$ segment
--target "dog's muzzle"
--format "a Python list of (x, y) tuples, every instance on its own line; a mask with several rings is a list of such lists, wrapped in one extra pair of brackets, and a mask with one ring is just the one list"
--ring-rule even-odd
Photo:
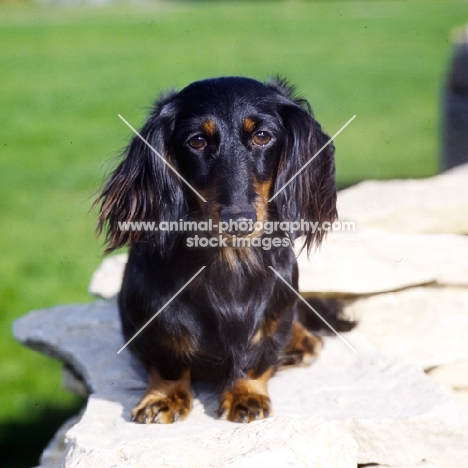
[(229, 206), (220, 209), (220, 219), (223, 224), (223, 231), (232, 236), (246, 236), (252, 233), (255, 229), (255, 223), (257, 219), (256, 211), (252, 205), (246, 206)]

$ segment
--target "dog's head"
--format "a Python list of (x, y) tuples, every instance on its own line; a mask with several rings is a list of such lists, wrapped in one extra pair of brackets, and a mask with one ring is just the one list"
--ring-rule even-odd
[[(321, 223), (336, 219), (333, 144), (324, 147), (329, 140), (313, 116), (307, 101), (295, 98), (293, 89), (282, 80), (264, 84), (248, 78), (228, 77), (195, 82), (179, 92), (173, 92), (160, 99), (138, 136), (134, 137), (126, 152), (124, 159), (110, 177), (99, 198), (101, 202), (98, 230), (107, 229), (108, 251), (126, 245), (148, 242), (161, 251), (169, 246), (171, 235), (166, 231), (149, 232), (121, 229), (120, 222), (175, 221), (182, 219), (212, 219), (215, 224), (222, 222), (229, 226), (225, 232), (226, 236), (240, 235), (253, 236), (261, 235), (261, 230), (250, 228), (271, 220), (292, 222), (309, 221)], [(292, 234), (293, 239), (303, 234), (308, 248), (322, 241), (324, 230), (299, 230)], [(240, 231), (238, 227), (241, 221), (248, 227)]]

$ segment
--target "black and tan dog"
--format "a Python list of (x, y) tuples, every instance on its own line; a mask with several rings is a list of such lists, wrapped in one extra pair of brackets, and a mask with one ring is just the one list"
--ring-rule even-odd
[[(271, 413), (267, 382), (278, 366), (308, 361), (319, 352), (322, 342), (299, 323), (300, 312), (296, 294), (279, 278), (278, 273), (297, 291), (298, 273), (292, 242), (302, 234), (308, 249), (322, 241), (324, 231), (274, 229), (267, 232), (258, 227), (267, 222), (332, 221), (336, 218), (333, 144), (328, 145), (315, 159), (314, 154), (329, 140), (313, 117), (307, 101), (295, 97), (292, 88), (280, 80), (264, 84), (248, 78), (226, 77), (195, 82), (179, 92), (172, 92), (159, 100), (140, 133), (158, 155), (137, 135), (131, 142), (121, 163), (111, 175), (100, 196), (99, 230), (107, 231), (108, 251), (128, 244), (130, 251), (119, 300), (124, 337), (129, 340), (182, 288), (176, 298), (131, 342), (130, 348), (150, 372), (147, 392), (132, 412), (133, 420), (144, 423), (170, 423), (188, 416), (192, 403), (190, 379), (208, 379), (218, 382), (221, 391), (219, 414), (221, 418), (243, 423), (266, 417)], [(152, 221), (157, 223), (183, 220), (200, 221), (212, 220), (213, 227), (224, 222), (228, 227), (220, 236), (217, 231), (186, 232), (163, 230), (123, 230), (121, 222)], [(236, 246), (235, 239), (258, 240), (257, 244)], [(193, 242), (195, 233), (198, 240), (205, 239), (207, 247), (196, 247)], [(203, 271), (184, 288), (185, 284), (203, 267)], [(166, 166), (160, 155), (175, 169), (176, 173)]]

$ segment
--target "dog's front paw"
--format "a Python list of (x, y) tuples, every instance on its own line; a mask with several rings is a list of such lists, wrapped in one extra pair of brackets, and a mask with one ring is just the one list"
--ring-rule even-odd
[(270, 399), (267, 395), (247, 392), (243, 393), (239, 392), (235, 389), (232, 391), (226, 391), (222, 394), (220, 402), (219, 413), (220, 418), (223, 419), (235, 422), (246, 423), (256, 420), (263, 419), (269, 416), (271, 409)]
[(191, 398), (189, 394), (181, 392), (169, 396), (158, 394), (146, 394), (139, 403), (131, 412), (132, 421), (149, 424), (154, 423), (169, 424), (186, 418), (191, 410)]

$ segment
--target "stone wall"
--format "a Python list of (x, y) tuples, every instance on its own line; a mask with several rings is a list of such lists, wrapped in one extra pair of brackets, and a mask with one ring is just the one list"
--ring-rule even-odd
[(339, 217), (356, 222), (356, 231), (331, 233), (320, 250), (309, 258), (300, 255), (300, 287), (304, 294), (338, 297), (346, 303), (346, 313), (359, 321), (357, 328), (341, 336), (346, 343), (331, 334), (325, 337), (324, 352), (312, 366), (281, 371), (269, 381), (274, 413), (272, 418), (242, 426), (216, 419), (217, 395), (208, 384), (196, 384), (194, 410), (186, 421), (167, 426), (134, 424), (129, 421), (130, 410), (144, 391), (146, 375), (127, 350), (116, 355), (123, 343), (115, 301), (126, 259), (125, 255), (107, 258), (93, 276), (89, 291), (103, 298), (90, 305), (71, 305), (33, 312), (15, 323), (13, 332), (19, 341), (66, 362), (66, 385), (70, 390), (89, 393), (88, 403), (82, 414), (66, 424), (44, 452), (41, 468), (74, 467), (231, 467), (356, 467), (357, 463), (397, 467), (442, 468), (464, 468), (468, 459), (468, 225), (468, 165), (427, 180), (364, 182), (339, 193)]

